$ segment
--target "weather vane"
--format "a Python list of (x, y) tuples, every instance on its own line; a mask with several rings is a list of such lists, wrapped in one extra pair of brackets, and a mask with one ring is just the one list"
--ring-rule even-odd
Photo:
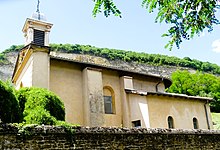
[(40, 20), (40, 8), (39, 10), (40, 4), (40, 0), (38, 0), (37, 8), (36, 12), (38, 13), (38, 20)]

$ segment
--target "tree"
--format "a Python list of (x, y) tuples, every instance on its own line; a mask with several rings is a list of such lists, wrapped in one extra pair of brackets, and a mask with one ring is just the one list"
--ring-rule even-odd
[(172, 84), (169, 89), (168, 91), (172, 93), (186, 94), (188, 95), (195, 96), (210, 97), (214, 99), (215, 100), (210, 103), (211, 109), (211, 111), (216, 112), (220, 112), (220, 77), (214, 76), (215, 75), (199, 72), (197, 71), (196, 73), (192, 74), (190, 72), (186, 71), (177, 71), (171, 74), (173, 75), (171, 76), (172, 80)]
[(2, 82), (0, 79), (0, 116), (1, 122), (5, 123), (9, 123), (20, 122), (21, 118), (21, 115), (18, 102), (16, 97), (14, 93), (14, 90), (10, 82)]
[[(216, 17), (216, 13), (217, 9), (220, 9), (219, 0), (193, 0), (195, 1), (187, 0), (142, 0), (142, 6), (147, 9), (151, 14), (155, 10), (157, 10), (157, 16), (155, 21), (160, 23), (164, 22), (171, 25), (167, 33), (166, 33), (161, 36), (166, 37), (170, 37), (169, 43), (164, 47), (172, 50), (174, 43), (178, 48), (183, 40), (188, 40), (194, 37), (195, 34), (200, 35), (207, 28), (209, 32), (213, 30), (214, 25), (220, 24), (219, 20)], [(93, 16), (95, 16), (103, 10), (104, 15), (107, 17), (111, 14), (121, 17), (121, 13), (112, 0), (93, 0), (95, 4), (93, 11)]]

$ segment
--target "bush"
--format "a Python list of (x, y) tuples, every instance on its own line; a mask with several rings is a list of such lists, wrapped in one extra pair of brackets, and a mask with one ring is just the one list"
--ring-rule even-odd
[(32, 112), (31, 110), (29, 114), (24, 117), (24, 119), (26, 122), (26, 124), (38, 124), (43, 125), (41, 124), (51, 125), (55, 125), (57, 121), (55, 117), (51, 116), (50, 113), (41, 107), (37, 106), (39, 107), (35, 107), (37, 108), (32, 110)]
[(55, 125), (57, 120), (64, 121), (65, 119), (65, 114), (64, 105), (60, 99), (60, 98), (51, 92), (45, 89), (44, 89), (33, 87), (29, 88), (22, 88), (17, 92), (17, 96), (23, 115), (23, 120), (28, 124), (42, 124)]
[(16, 122), (16, 123), (21, 121), (21, 113), (20, 111), (18, 102), (16, 97), (14, 93), (14, 90), (12, 86), (9, 82), (4, 82), (0, 80), (0, 118), (3, 123), (12, 123)]

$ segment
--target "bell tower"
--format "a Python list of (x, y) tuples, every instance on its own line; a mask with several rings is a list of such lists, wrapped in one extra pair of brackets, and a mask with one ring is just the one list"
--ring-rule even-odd
[(39, 11), (39, 5), (40, 1), (38, 0), (37, 11), (33, 14), (31, 18), (27, 18), (24, 25), (22, 30), (24, 34), (25, 40), (25, 46), (20, 50), (12, 78), (12, 81), (15, 85), (17, 89), (21, 88), (22, 87), (32, 87), (32, 86), (44, 88), (49, 89), (49, 85), (50, 63), (50, 59), (49, 55), (50, 51), (49, 42), (49, 34), (52, 27), (52, 24), (47, 22), (46, 19), (45, 15)]
[(39, 5), (40, 1), (38, 0), (37, 11), (33, 13), (33, 14), (31, 18), (27, 18), (26, 20), (22, 31), (23, 31), (25, 39), (25, 45), (27, 45), (31, 43), (34, 44), (41, 46), (49, 46), (49, 34), (51, 29), (53, 25), (53, 24), (47, 22), (45, 15), (39, 11)]

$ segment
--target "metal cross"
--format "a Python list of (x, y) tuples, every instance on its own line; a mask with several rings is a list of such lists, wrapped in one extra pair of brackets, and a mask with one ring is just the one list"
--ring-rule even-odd
[(37, 11), (36, 11), (38, 14), (38, 20), (42, 19), (40, 17), (40, 9), (39, 11), (40, 4), (40, 0), (38, 0), (37, 9)]
[(37, 9), (36, 13), (37, 12), (40, 13), (39, 6), (40, 8), (39, 4), (40, 6), (40, 0), (38, 0)]

